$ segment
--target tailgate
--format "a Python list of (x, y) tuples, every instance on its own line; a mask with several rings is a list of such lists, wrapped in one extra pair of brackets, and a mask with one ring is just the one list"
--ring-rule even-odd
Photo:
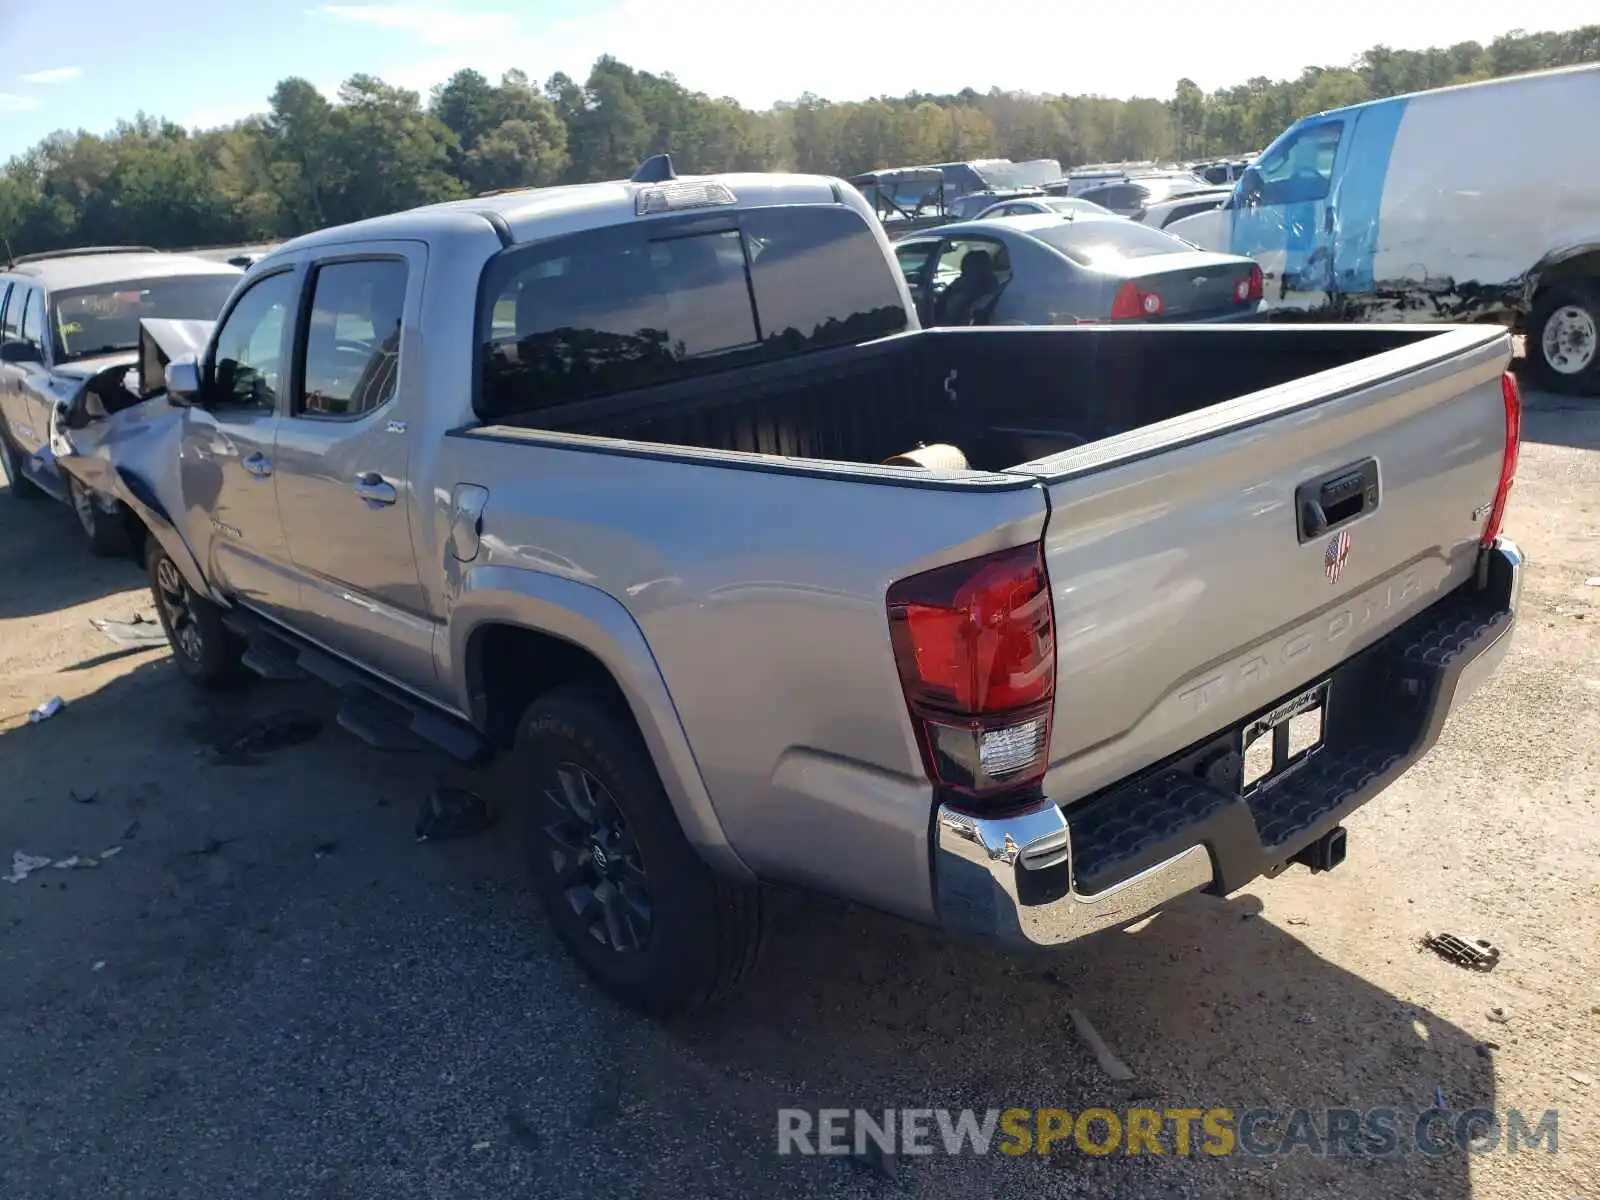
[[(1047, 792), (1058, 801), (1076, 798), (1125, 777), (1231, 725), (1318, 677), (1472, 576), (1485, 515), (1497, 489), (1506, 431), (1501, 375), (1510, 363), (1510, 338), (1498, 329), (1460, 326), (1365, 359), (1021, 467), (1044, 478), (1051, 503), (1044, 545), (1055, 611), (1058, 673)], [(1308, 537), (1296, 491), (1311, 483), (1336, 515), (1340, 500), (1377, 482), (1377, 506)]]

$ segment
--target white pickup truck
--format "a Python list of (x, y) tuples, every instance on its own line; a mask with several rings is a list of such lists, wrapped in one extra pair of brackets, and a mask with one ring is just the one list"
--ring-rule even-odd
[(683, 179), (655, 159), (630, 181), (520, 192), (420, 209), (295, 239), (249, 268), (202, 353), (166, 365), (167, 395), (71, 428), (59, 461), (142, 522), (152, 586), (182, 674), (210, 686), (238, 673), (320, 677), (343, 691), (342, 725), (379, 746), (509, 757), (505, 801), (521, 814), (534, 886), (572, 952), (618, 996), (656, 1012), (717, 997), (750, 971), (761, 936), (761, 881), (813, 888), (1014, 947), (1051, 946), (1128, 922), (1196, 888), (1225, 894), (1293, 862), (1328, 870), (1344, 858), (1343, 820), (1427, 752), (1448, 715), (1506, 652), (1523, 560), (1500, 530), (1517, 460), (1520, 408), (1500, 328), (1149, 325), (921, 331), (884, 231), (859, 193), (837, 180), (785, 174)]

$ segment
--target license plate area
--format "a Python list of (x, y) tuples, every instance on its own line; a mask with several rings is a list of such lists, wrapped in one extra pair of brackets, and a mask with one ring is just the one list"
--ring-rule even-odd
[(1241, 730), (1239, 751), (1242, 764), (1241, 795), (1246, 796), (1270, 784), (1301, 765), (1325, 744), (1327, 702), (1329, 683), (1324, 681), (1245, 724)]

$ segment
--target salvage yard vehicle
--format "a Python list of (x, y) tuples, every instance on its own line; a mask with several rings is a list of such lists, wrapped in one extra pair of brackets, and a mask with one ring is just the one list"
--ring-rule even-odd
[[(894, 243), (895, 255), (910, 287), (921, 323), (926, 326), (1081, 324), (1103, 322), (1198, 322), (1254, 320), (1261, 304), (1261, 268), (1246, 257), (1203, 252), (1171, 236), (1106, 212), (1069, 210), (945, 225), (935, 231), (910, 235)], [(1079, 203), (1062, 197), (1056, 203)]]
[(1202, 247), (1252, 256), (1264, 268), (1268, 306), (1277, 313), (1318, 320), (1499, 322), (1527, 335), (1526, 363), (1543, 388), (1571, 394), (1600, 395), (1600, 144), (1568, 135), (1565, 116), (1600, 112), (1600, 64), (1590, 64), (1383, 99), (1309, 116), (1289, 127), (1246, 171), (1223, 208), (1172, 223), (1170, 231)]
[(56, 469), (59, 416), (72, 406), (97, 405), (100, 417), (137, 400), (123, 382), (136, 357), (143, 318), (214, 318), (243, 273), (239, 268), (196, 257), (161, 253), (146, 247), (95, 247), (15, 257), (0, 273), (0, 459), (15, 497), (48, 495), (72, 505), (91, 551), (100, 555), (124, 554), (130, 548), (126, 511), (111, 497)]
[(309, 674), (341, 689), (343, 727), (386, 749), (437, 747), (473, 763), (498, 754), (500, 798), (522, 822), (525, 860), (553, 927), (583, 966), (617, 996), (652, 1013), (682, 1010), (723, 995), (753, 969), (762, 936), (762, 881), (819, 890), (1014, 949), (1054, 946), (1126, 923), (1196, 889), (1226, 894), (1295, 863), (1326, 871), (1345, 856), (1344, 818), (1405, 772), (1508, 649), (1522, 560), (1500, 529), (1517, 462), (1520, 409), (1500, 328), (1210, 325), (922, 330), (884, 229), (861, 194), (836, 178), (754, 174), (680, 178), (658, 157), (630, 179), (451, 202), (304, 235), (253, 266), (201, 354), (166, 366), (169, 415), (105, 456), (70, 456), (66, 469), (96, 472), (149, 524), (149, 577), (179, 673), (199, 685)]
[(972, 219), (984, 220), (1005, 217), (1034, 214), (1053, 214), (1086, 213), (1108, 215), (1110, 211), (1088, 200), (1071, 197), (1042, 195), (1042, 196), (1014, 198), (992, 204), (978, 212)]

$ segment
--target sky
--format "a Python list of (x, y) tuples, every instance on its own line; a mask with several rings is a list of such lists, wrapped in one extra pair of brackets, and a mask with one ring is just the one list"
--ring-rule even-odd
[(455, 0), (385, 3), (368, 0), (75, 0), (65, 8), (38, 0), (0, 0), (0, 163), (60, 128), (103, 132), (140, 110), (198, 128), (227, 123), (261, 110), (276, 81), (295, 74), (331, 94), (349, 76), (362, 71), (423, 93), (464, 66), (494, 78), (517, 67), (538, 83), (559, 69), (581, 80), (597, 57), (608, 52), (636, 68), (673, 75), (690, 88), (760, 107), (810, 91), (831, 99), (998, 87), (1037, 92), (1169, 98), (1176, 80), (1187, 75), (1208, 91), (1256, 76), (1293, 77), (1307, 65), (1345, 65), (1374, 43), (1409, 49), (1493, 38), (1512, 29), (1565, 30), (1600, 18), (1593, 0), (1347, 0), (1301, 8), (1302, 0), (1142, 0), (1136, 3), (1051, 2), (990, 8), (973, 0), (808, 0), (798, 5), (697, 0)]

